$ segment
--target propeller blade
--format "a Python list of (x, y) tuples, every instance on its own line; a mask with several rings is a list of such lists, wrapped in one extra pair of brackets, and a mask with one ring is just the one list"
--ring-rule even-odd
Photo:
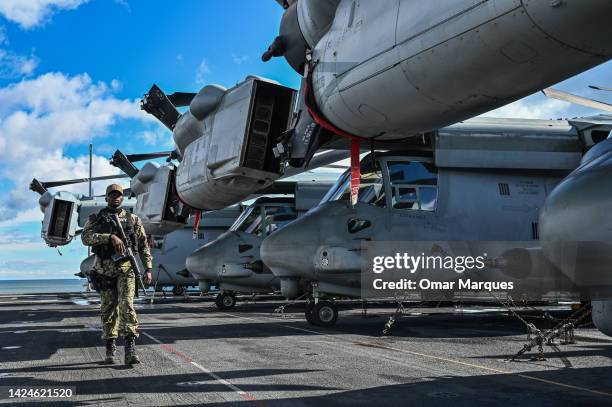
[(138, 173), (138, 169), (134, 166), (128, 157), (119, 150), (116, 150), (111, 159), (110, 164), (120, 169), (132, 179)]
[(176, 107), (180, 107), (189, 106), (191, 102), (196, 95), (196, 93), (176, 92), (167, 96), (170, 102)]
[(30, 190), (31, 190), (40, 194), (41, 195), (48, 191), (47, 190), (35, 177), (31, 182), (29, 186)]
[(165, 151), (161, 152), (148, 153), (138, 154), (130, 154), (124, 156), (131, 162), (135, 162), (153, 159), (167, 157), (169, 157), (175, 151)]
[[(89, 182), (90, 178), (79, 178), (81, 179), (64, 180), (44, 182), (40, 183), (45, 188), (49, 188), (61, 186), (66, 185), (82, 183)], [(127, 178), (127, 175), (123, 174), (116, 174), (118, 175), (113, 175), (94, 177), (91, 178), (91, 181), (109, 180), (112, 179)]]
[(611, 91), (612, 93), (612, 88), (604, 87), (599, 86), (589, 85), (589, 88), (596, 89), (594, 90), (607, 91)]
[(152, 115), (165, 125), (168, 129), (173, 130), (174, 127), (180, 116), (180, 114), (175, 106), (164, 92), (154, 84), (141, 101), (141, 109)]
[(547, 88), (542, 91), (547, 97), (571, 103), (612, 113), (612, 105), (607, 103), (583, 97), (551, 88)]

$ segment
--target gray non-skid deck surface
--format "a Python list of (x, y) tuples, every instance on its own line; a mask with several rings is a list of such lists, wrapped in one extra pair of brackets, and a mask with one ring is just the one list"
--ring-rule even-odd
[[(203, 404), (277, 406), (445, 405), (462, 406), (487, 405), (545, 406), (612, 405), (612, 341), (592, 329), (579, 330), (584, 337), (575, 345), (559, 345), (560, 353), (547, 348), (549, 358), (542, 362), (523, 361), (511, 363), (504, 360), (521, 348), (525, 338), (524, 330), (516, 320), (501, 313), (489, 312), (459, 314), (452, 309), (419, 310), (423, 314), (402, 318), (395, 326), (391, 337), (380, 337), (383, 325), (392, 308), (369, 309), (370, 318), (362, 318), (358, 309), (341, 312), (338, 325), (333, 328), (312, 327), (305, 322), (300, 307), (289, 308), (284, 318), (269, 314), (279, 303), (240, 304), (231, 312), (215, 312), (212, 303), (194, 299), (187, 301), (171, 299), (140, 307), (139, 314), (143, 333), (139, 341), (139, 352), (144, 363), (133, 368), (101, 365), (104, 351), (100, 336), (96, 300), (84, 301), (80, 295), (2, 297), (0, 304), (0, 386), (19, 387), (76, 387), (76, 395), (69, 400), (45, 402), (60, 405), (196, 405)], [(15, 403), (5, 399), (0, 402)]]

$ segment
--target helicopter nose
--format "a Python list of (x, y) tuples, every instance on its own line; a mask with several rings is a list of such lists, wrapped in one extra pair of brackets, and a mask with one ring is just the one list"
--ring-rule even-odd
[(186, 267), (188, 271), (199, 279), (204, 279), (213, 280), (217, 278), (217, 273), (218, 255), (223, 252), (223, 242), (218, 239), (205, 245), (196, 250), (186, 257)]
[(267, 237), (261, 247), (261, 255), (264, 262), (278, 278), (313, 278), (315, 271), (315, 257), (320, 246), (336, 236), (336, 222), (350, 211), (344, 202), (330, 202), (316, 208)]
[(307, 277), (314, 271), (313, 264), (313, 259), (319, 244), (319, 229), (320, 225), (318, 220), (301, 218), (289, 224), (267, 237), (263, 242), (261, 248), (261, 257), (263, 261), (271, 270), (274, 275), (280, 278), (292, 278)]
[(612, 51), (612, 43), (609, 39), (612, 35), (612, 25), (609, 18), (612, 14), (612, 3), (608, 0), (553, 0), (549, 1), (535, 0), (522, 0), (524, 9), (534, 24), (550, 37), (572, 48), (596, 55), (610, 55)]

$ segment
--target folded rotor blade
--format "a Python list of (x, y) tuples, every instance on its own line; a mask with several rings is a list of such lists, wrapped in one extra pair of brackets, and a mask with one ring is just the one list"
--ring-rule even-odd
[[(79, 179), (66, 180), (43, 182), (42, 184), (44, 187), (49, 188), (66, 185), (81, 183), (89, 182), (91, 178), (81, 178)], [(127, 175), (123, 174), (119, 174), (115, 175), (110, 175), (106, 176), (92, 177), (90, 181), (97, 181), (114, 179), (127, 178)]]
[(180, 114), (175, 106), (164, 92), (154, 84), (141, 101), (141, 109), (152, 115), (165, 125), (168, 129), (173, 130), (180, 116)]
[(138, 172), (138, 170), (133, 164), (128, 157), (119, 150), (116, 150), (111, 159), (110, 164), (120, 169), (132, 179)]
[(547, 97), (591, 108), (601, 110), (612, 113), (612, 105), (607, 103), (583, 97), (551, 88), (547, 88), (542, 91)]
[(138, 154), (129, 154), (124, 156), (131, 162), (135, 162), (153, 159), (160, 158), (168, 157), (174, 152), (172, 151), (165, 151), (161, 152), (148, 153)]
[(180, 107), (189, 106), (191, 102), (196, 95), (196, 93), (176, 92), (167, 96), (171, 103), (176, 107)]
[(30, 190), (31, 190), (40, 194), (41, 195), (48, 191), (47, 190), (35, 177), (31, 182), (29, 186)]

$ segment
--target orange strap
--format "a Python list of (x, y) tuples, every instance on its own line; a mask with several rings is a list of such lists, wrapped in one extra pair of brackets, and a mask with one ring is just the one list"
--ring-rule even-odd
[(360, 145), (358, 139), (351, 139), (351, 154), (350, 158), (351, 174), (351, 203), (353, 206), (357, 204), (360, 184)]
[[(353, 206), (357, 203), (360, 184), (360, 142), (363, 138), (347, 132), (340, 129), (328, 121), (318, 110), (315, 105), (314, 97), (310, 92), (310, 78), (307, 77), (305, 89), (305, 105), (314, 121), (323, 128), (333, 133), (350, 140), (351, 182), (351, 203)], [(312, 101), (308, 99), (312, 96)]]
[(200, 220), (201, 220), (202, 212), (201, 210), (194, 210), (194, 223), (193, 234), (192, 238), (194, 239), (198, 239), (198, 235)]

